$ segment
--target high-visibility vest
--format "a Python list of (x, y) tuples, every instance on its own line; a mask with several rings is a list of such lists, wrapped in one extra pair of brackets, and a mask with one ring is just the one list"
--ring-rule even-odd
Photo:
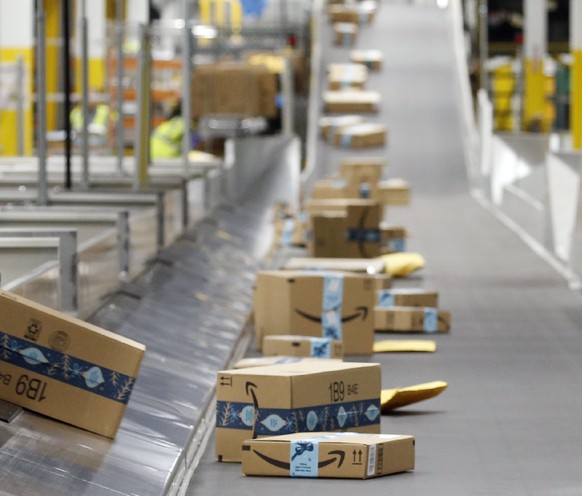
[(182, 152), (182, 142), (184, 131), (184, 122), (181, 116), (177, 116), (159, 125), (153, 132), (150, 141), (150, 152), (151, 158), (172, 158), (181, 156)]
[[(89, 133), (100, 134), (106, 134), (109, 122), (109, 107), (105, 104), (99, 104), (92, 113), (90, 111), (90, 121), (88, 127)], [(77, 106), (70, 112), (70, 119), (73, 130), (78, 133), (82, 133), (83, 123), (83, 110), (81, 106)]]

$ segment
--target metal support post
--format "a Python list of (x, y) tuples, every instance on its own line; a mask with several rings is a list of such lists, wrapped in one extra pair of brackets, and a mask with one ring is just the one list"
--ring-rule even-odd
[(82, 114), (83, 118), (82, 137), (82, 189), (89, 189), (89, 134), (88, 130), (89, 124), (89, 82), (88, 59), (88, 26), (86, 10), (86, 0), (82, 0), (81, 30), (81, 51), (82, 55), (81, 59), (82, 79)]
[(488, 0), (480, 0), (479, 5), (479, 79), (479, 85), (480, 89), (488, 90), (487, 72), (488, 46)]
[(181, 111), (184, 122), (184, 131), (182, 145), (183, 173), (184, 177), (188, 177), (189, 173), (189, 163), (190, 139), (192, 124), (191, 90), (192, 70), (192, 60), (193, 54), (192, 46), (194, 39), (191, 28), (190, 17), (190, 0), (182, 0), (182, 5), (184, 22), (183, 41), (183, 71), (182, 80), (183, 93), (181, 105), (182, 105)]
[(120, 175), (123, 174), (124, 140), (123, 117), (123, 92), (124, 64), (123, 41), (124, 35), (123, 12), (123, 0), (117, 0), (116, 8), (117, 26), (116, 52), (117, 54), (117, 109), (116, 132), (117, 160), (117, 170)]
[(135, 166), (134, 189), (144, 189), (148, 184), (150, 122), (151, 96), (151, 40), (147, 25), (141, 24), (139, 26), (140, 52), (138, 66), (137, 118), (135, 149), (135, 155), (136, 161)]
[(47, 125), (46, 120), (46, 56), (45, 49), (46, 45), (45, 22), (45, 13), (43, 0), (36, 0), (37, 58), (37, 67), (36, 71), (37, 81), (36, 96), (37, 94), (37, 149), (39, 161), (39, 171), (38, 204), (43, 205), (48, 205), (47, 178), (47, 153), (46, 130)]
[(61, 0), (62, 32), (62, 38), (63, 42), (62, 47), (63, 83), (64, 101), (64, 117), (65, 139), (65, 188), (69, 191), (72, 187), (71, 160), (71, 123), (70, 119), (71, 107), (71, 78), (70, 55), (70, 15), (69, 0)]
[(281, 83), (283, 99), (281, 111), (282, 113), (282, 132), (286, 135), (293, 135), (294, 131), (294, 85), (293, 64), (290, 56), (286, 56), (284, 59), (284, 69), (281, 75), (282, 77), (282, 85)]
[(16, 98), (17, 138), (17, 152), (18, 156), (24, 156), (24, 116), (25, 94), (24, 96), (25, 88), (25, 68), (23, 56), (18, 56), (16, 63), (17, 76), (16, 79), (17, 84), (16, 93)]

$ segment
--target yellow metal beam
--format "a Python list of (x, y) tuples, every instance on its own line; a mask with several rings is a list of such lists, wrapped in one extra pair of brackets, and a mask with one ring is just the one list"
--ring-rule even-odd
[[(33, 75), (32, 66), (33, 68), (34, 50), (33, 46), (24, 48), (8, 48), (0, 49), (0, 62), (13, 63), (17, 61), (21, 56), (25, 67), (25, 81), (26, 87), (24, 93), (25, 103), (24, 107), (23, 138), (25, 155), (31, 155), (33, 150), (33, 118), (32, 105)], [(0, 155), (9, 156), (13, 156), (18, 153), (17, 146), (17, 111), (10, 109), (0, 110), (0, 146)]]
[(571, 76), (571, 127), (572, 145), (575, 150), (582, 150), (582, 50), (574, 50), (573, 53)]
[(539, 60), (526, 60), (524, 69), (525, 81), (523, 116), (523, 125), (525, 130), (538, 131), (547, 131), (549, 127), (546, 116), (546, 84), (543, 67), (543, 62)]

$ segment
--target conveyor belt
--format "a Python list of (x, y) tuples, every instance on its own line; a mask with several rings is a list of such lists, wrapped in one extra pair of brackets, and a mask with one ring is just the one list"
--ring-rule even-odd
[[(388, 123), (390, 176), (409, 178), (413, 186), (413, 202), (410, 207), (389, 209), (389, 220), (407, 225), (411, 232), (410, 248), (424, 253), (428, 265), (419, 275), (398, 285), (419, 285), (440, 290), (442, 307), (453, 311), (452, 334), (436, 336), (439, 350), (433, 355), (376, 355), (372, 358), (383, 365), (383, 387), (405, 386), (435, 380), (448, 381), (449, 389), (437, 398), (382, 418), (382, 432), (414, 434), (417, 438), (417, 466), (415, 472), (367, 481), (311, 480), (242, 477), (239, 465), (214, 462), (212, 440), (190, 484), (189, 495), (234, 494), (238, 496), (316, 494), (353, 495), (356, 490), (376, 494), (427, 495), (582, 495), (582, 428), (578, 417), (582, 407), (582, 296), (567, 289), (563, 280), (516, 237), (470, 197), (466, 179), (451, 38), (446, 30), (445, 11), (412, 3), (384, 3), (374, 24), (361, 31), (357, 47), (382, 49), (385, 59), (384, 72), (372, 76), (368, 87), (381, 91), (385, 101), (377, 120)], [(318, 158), (319, 163), (337, 163), (338, 152), (321, 143)], [(347, 50), (323, 48), (328, 61), (347, 61)], [(323, 39), (330, 40), (328, 27)]]

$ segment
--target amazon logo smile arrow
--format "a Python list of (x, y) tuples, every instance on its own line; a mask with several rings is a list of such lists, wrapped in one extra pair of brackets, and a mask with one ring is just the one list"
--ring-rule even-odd
[[(337, 462), (337, 468), (341, 467), (344, 461), (345, 457), (345, 452), (341, 450), (334, 450), (329, 452), (329, 455), (333, 455), (332, 457), (318, 462), (318, 468), (323, 468)], [(273, 466), (280, 468), (284, 470), (291, 470), (291, 463), (286, 461), (279, 460), (271, 457), (257, 450), (253, 449), (253, 453), (266, 462)]]
[[(352, 314), (345, 316), (341, 318), (342, 323), (346, 323), (356, 319), (361, 316), (362, 320), (366, 320), (368, 315), (368, 308), (364, 306), (359, 306), (355, 308), (356, 312)], [(295, 308), (294, 310), (297, 314), (306, 319), (318, 323), (322, 324), (322, 317), (320, 316), (310, 314), (299, 309)]]

